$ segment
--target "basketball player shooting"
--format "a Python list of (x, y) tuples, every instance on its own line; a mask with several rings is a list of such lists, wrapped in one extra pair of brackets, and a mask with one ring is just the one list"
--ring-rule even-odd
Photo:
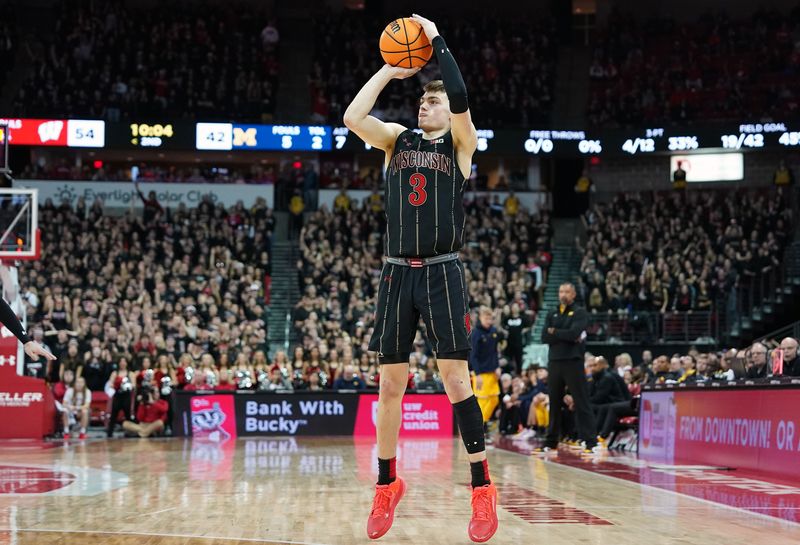
[[(419, 25), (434, 48), (443, 79), (426, 83), (419, 105), (418, 122), (422, 136), (396, 123), (384, 122), (369, 115), (381, 91), (393, 79), (406, 79), (421, 69), (384, 65), (361, 89), (344, 114), (345, 125), (367, 143), (385, 151), (386, 186), (385, 191), (387, 229), (385, 235), (386, 258), (381, 273), (373, 335), (368, 348), (377, 353), (381, 365), (377, 419), (378, 466), (379, 472), (372, 509), (367, 524), (367, 535), (374, 540), (384, 535), (392, 525), (395, 508), (408, 488), (404, 480), (396, 475), (396, 451), (401, 419), (401, 404), (407, 381), (409, 356), (420, 316), (424, 319), (447, 395), (453, 407), (471, 467), (472, 483), (472, 515), (467, 532), (474, 542), (486, 542), (497, 531), (497, 492), (489, 478), (481, 411), (471, 387), (468, 365), (469, 343), (469, 314), (464, 269), (457, 254), (463, 242), (465, 219), (462, 200), (465, 183), (471, 171), (472, 156), (477, 146), (477, 133), (471, 119), (466, 87), (454, 58), (433, 22), (415, 14), (410, 20)], [(409, 67), (413, 65), (409, 50)]]

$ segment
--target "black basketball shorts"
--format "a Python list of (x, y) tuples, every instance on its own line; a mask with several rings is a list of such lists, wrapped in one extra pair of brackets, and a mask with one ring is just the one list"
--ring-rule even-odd
[(469, 334), (471, 329), (469, 318), (468, 297), (464, 269), (459, 259), (417, 268), (387, 263), (382, 268), (376, 308), (374, 331), (368, 349), (378, 353), (380, 363), (394, 363), (407, 362), (411, 352), (420, 316), (424, 320), (429, 340), (437, 357), (444, 358), (457, 354), (453, 359), (464, 359), (470, 348)]

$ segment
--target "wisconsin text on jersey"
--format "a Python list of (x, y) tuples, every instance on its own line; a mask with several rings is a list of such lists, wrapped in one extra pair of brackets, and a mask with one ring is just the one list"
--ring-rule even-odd
[(434, 152), (409, 150), (410, 151), (400, 151), (391, 159), (390, 167), (393, 175), (400, 170), (407, 168), (429, 168), (437, 170), (451, 176), (452, 161), (451, 158), (443, 154)]

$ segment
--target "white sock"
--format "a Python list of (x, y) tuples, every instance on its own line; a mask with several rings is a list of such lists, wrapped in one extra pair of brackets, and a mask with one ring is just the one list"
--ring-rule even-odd
[(83, 427), (81, 427), (80, 430), (81, 433), (85, 433), (86, 431), (87, 430)]

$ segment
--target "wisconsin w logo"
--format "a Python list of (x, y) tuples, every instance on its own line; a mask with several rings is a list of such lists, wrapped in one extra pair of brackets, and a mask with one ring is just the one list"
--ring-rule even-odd
[(64, 125), (64, 121), (58, 121), (54, 120), (43, 123), (39, 126), (38, 131), (39, 138), (42, 143), (58, 140)]

